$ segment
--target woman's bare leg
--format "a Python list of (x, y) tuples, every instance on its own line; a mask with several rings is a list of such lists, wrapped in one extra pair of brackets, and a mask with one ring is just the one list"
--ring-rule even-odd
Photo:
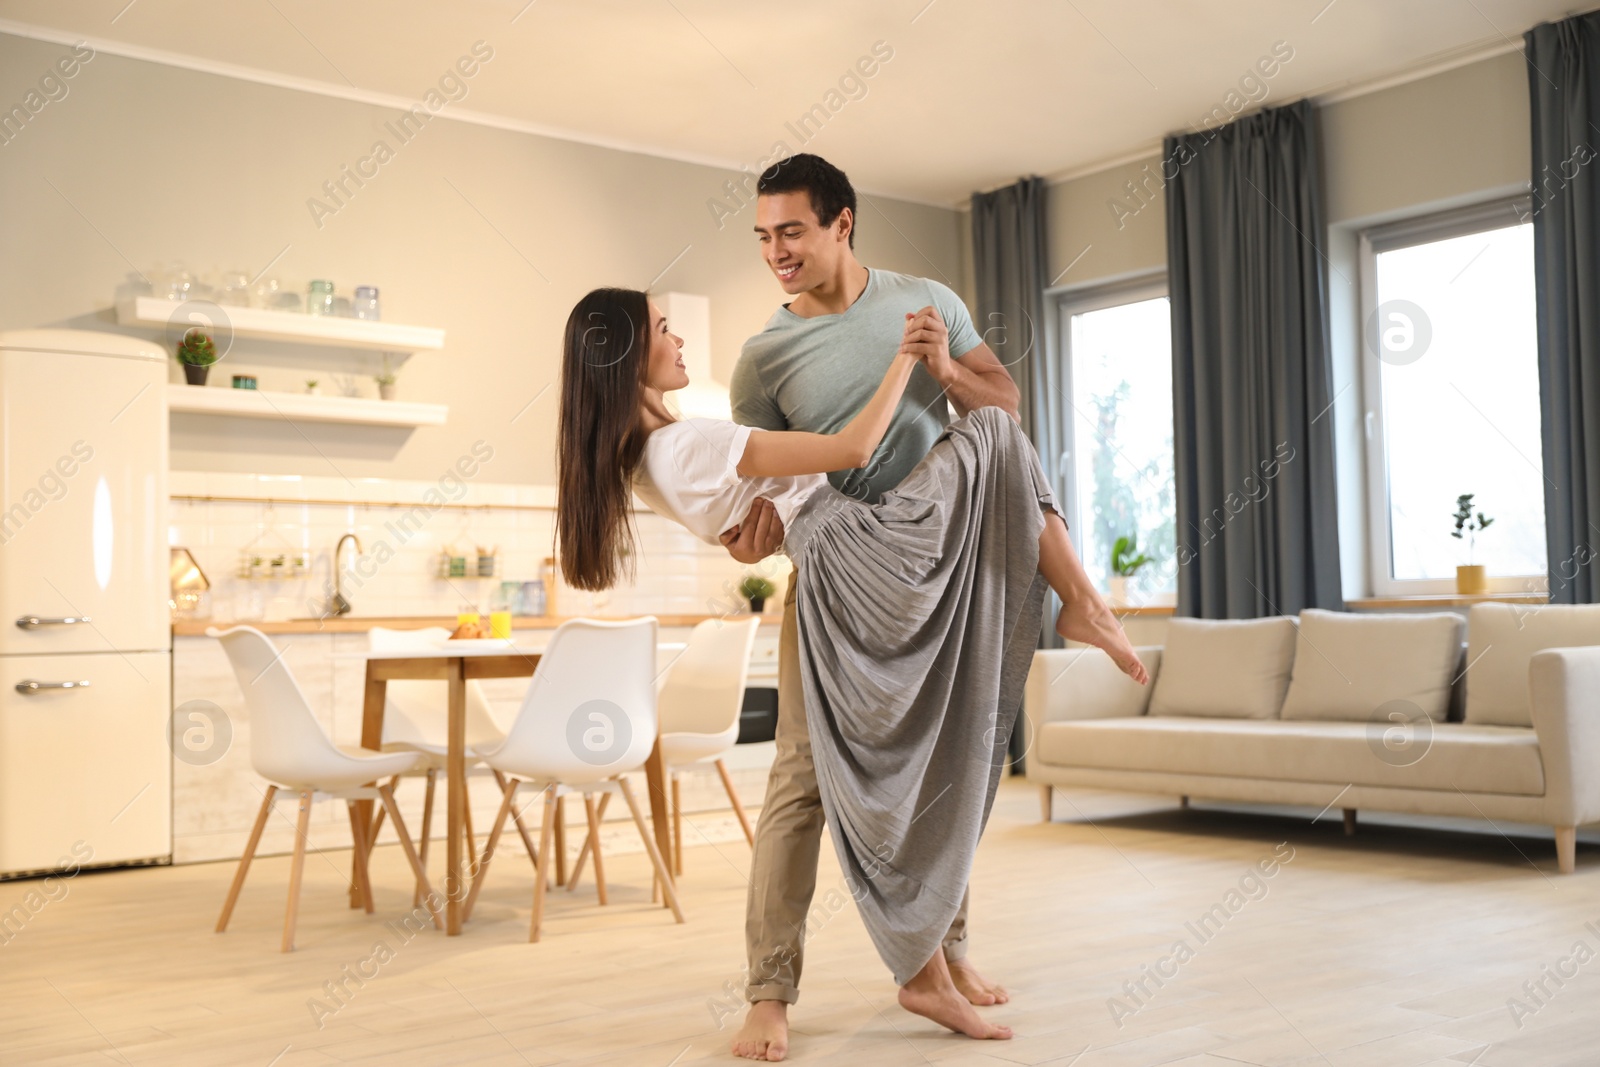
[(954, 985), (941, 945), (935, 951), (923, 969), (899, 990), (898, 1001), (906, 1010), (929, 1019), (947, 1028), (975, 1039), (1009, 1040), (1013, 1035), (1011, 1028), (985, 1021)]
[(1066, 639), (1092, 645), (1107, 652), (1119, 668), (1140, 684), (1148, 683), (1148, 673), (1131, 646), (1119, 622), (1094, 587), (1077, 556), (1070, 540), (1065, 523), (1057, 513), (1047, 510), (1045, 528), (1040, 537), (1039, 571), (1064, 603), (1056, 625), (1057, 632)]

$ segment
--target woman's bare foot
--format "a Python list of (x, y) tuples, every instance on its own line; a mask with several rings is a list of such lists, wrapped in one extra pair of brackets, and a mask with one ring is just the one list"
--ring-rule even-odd
[(898, 992), (899, 1004), (906, 1010), (929, 1019), (951, 1030), (975, 1039), (1010, 1040), (1013, 1035), (1011, 1028), (987, 1022), (955, 987), (941, 948), (935, 952), (928, 964)]
[(1065, 601), (1057, 620), (1056, 631), (1064, 638), (1098, 647), (1107, 653), (1119, 669), (1141, 685), (1148, 684), (1148, 672), (1134, 650), (1116, 617), (1098, 596), (1090, 594)]
[(780, 1000), (761, 1000), (751, 1004), (744, 1023), (731, 1046), (734, 1055), (748, 1059), (769, 1062), (784, 1061), (788, 1049), (787, 1004)]
[(1009, 992), (1002, 986), (987, 979), (969, 962), (964, 958), (956, 961), (948, 961), (947, 965), (955, 987), (970, 1003), (980, 1006), (986, 1006), (1009, 1003)]

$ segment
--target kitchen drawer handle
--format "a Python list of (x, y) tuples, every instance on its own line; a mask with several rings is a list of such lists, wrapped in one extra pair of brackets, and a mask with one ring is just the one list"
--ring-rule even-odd
[(30, 695), (42, 690), (67, 689), (76, 689), (90, 687), (91, 683), (87, 680), (77, 681), (45, 682), (26, 680), (15, 684), (16, 691), (25, 695)]
[(28, 630), (36, 629), (42, 626), (87, 624), (91, 622), (90, 617), (74, 617), (46, 618), (26, 615), (16, 619), (16, 626), (21, 629)]

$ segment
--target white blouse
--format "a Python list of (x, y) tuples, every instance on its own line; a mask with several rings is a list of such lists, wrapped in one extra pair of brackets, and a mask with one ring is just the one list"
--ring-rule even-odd
[(828, 482), (824, 474), (775, 477), (742, 477), (736, 472), (751, 432), (765, 432), (724, 420), (691, 417), (665, 426), (649, 435), (633, 484), (634, 491), (651, 509), (677, 521), (710, 545), (720, 545), (719, 534), (742, 522), (757, 497), (771, 499), (786, 527), (804, 500)]

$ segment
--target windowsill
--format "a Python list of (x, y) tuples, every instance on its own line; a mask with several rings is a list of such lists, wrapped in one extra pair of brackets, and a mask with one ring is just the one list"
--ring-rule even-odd
[(1150, 605), (1110, 605), (1113, 614), (1119, 617), (1169, 617), (1175, 615), (1175, 605), (1169, 604), (1154, 604)]
[(1383, 610), (1401, 608), (1462, 607), (1480, 603), (1533, 604), (1546, 604), (1550, 601), (1546, 593), (1508, 592), (1463, 595), (1450, 593), (1361, 597), (1347, 600), (1347, 606), (1352, 610), (1360, 611)]

